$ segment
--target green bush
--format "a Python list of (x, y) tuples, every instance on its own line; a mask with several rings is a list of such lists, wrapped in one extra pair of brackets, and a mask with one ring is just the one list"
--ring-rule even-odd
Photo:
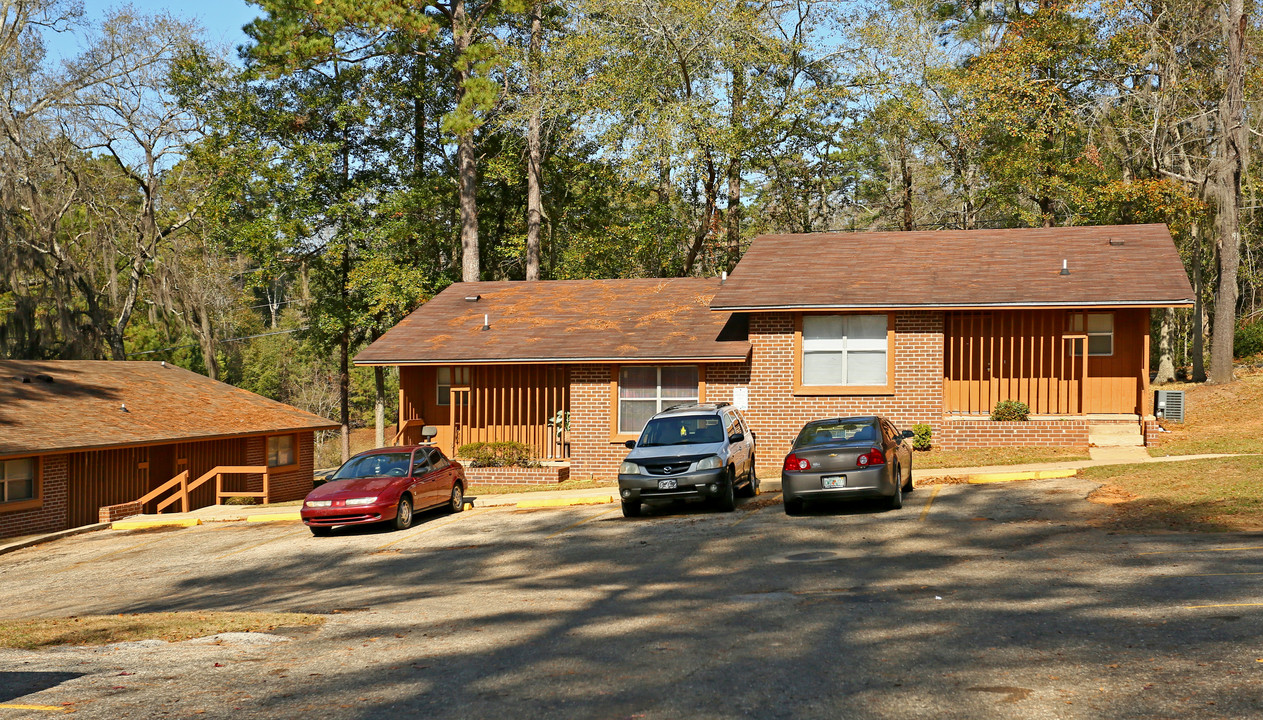
[(457, 456), (468, 460), (471, 467), (530, 467), (534, 466), (531, 456), (532, 452), (530, 447), (522, 443), (513, 441), (504, 442), (478, 442), (462, 445), (457, 450)]
[(990, 417), (991, 421), (1027, 421), (1029, 418), (1029, 408), (1025, 403), (1009, 400), (998, 402), (994, 407)]
[(914, 434), (913, 441), (913, 449), (920, 451), (927, 451), (931, 449), (932, 445), (932, 429), (930, 425), (926, 424), (916, 424), (911, 427)]
[(1263, 321), (1259, 321), (1239, 327), (1234, 332), (1234, 356), (1238, 358), (1244, 358), (1263, 353)]

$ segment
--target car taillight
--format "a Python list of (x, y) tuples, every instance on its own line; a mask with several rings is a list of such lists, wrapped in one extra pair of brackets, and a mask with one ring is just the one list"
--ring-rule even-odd
[(878, 448), (872, 448), (870, 451), (857, 457), (857, 467), (865, 467), (885, 464), (885, 459), (884, 454)]
[(807, 470), (811, 468), (810, 462), (804, 458), (798, 458), (795, 454), (790, 454), (785, 460), (783, 470), (787, 472), (797, 472)]

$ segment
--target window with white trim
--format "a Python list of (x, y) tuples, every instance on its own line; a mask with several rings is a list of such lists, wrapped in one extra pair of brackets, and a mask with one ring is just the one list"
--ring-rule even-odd
[(436, 406), (449, 406), (451, 401), (451, 389), (454, 378), (458, 386), (464, 386), (469, 384), (469, 367), (459, 367), (455, 368), (445, 366), (436, 368)]
[(639, 434), (650, 418), (670, 406), (699, 401), (699, 374), (697, 366), (635, 366), (622, 366), (619, 371), (618, 396), (618, 434)]
[(888, 367), (887, 314), (874, 315), (805, 315), (802, 324), (802, 344), (801, 385), (808, 386), (884, 386), (888, 384)]
[(13, 502), (36, 499), (35, 458), (29, 458), (12, 460), (0, 461), (0, 502)]
[[(1114, 313), (1074, 313), (1071, 317), (1071, 332), (1075, 334), (1085, 334), (1089, 337), (1087, 343), (1089, 356), (1113, 356)], [(1075, 356), (1082, 356), (1081, 343), (1071, 343), (1072, 351)]]

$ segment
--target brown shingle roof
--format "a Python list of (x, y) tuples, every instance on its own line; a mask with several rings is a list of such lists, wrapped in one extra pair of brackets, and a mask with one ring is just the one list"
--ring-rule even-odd
[[(917, 232), (832, 233), (761, 236), (755, 240), (711, 305), (713, 310), (808, 309), (1023, 306), (1178, 306), (1192, 304), (1193, 292), (1172, 239), (1165, 225), (1146, 225)], [(1071, 274), (1060, 275), (1063, 258)]]
[[(0, 456), (19, 454), (261, 434), (278, 431), (328, 429), (338, 426), (331, 421), (174, 366), (150, 362), (0, 360)], [(39, 375), (51, 376), (52, 382), (39, 379)], [(14, 379), (21, 376), (28, 378), (29, 383)]]
[[(720, 284), (716, 278), (679, 278), (675, 279), (644, 279), (455, 283), (419, 308), (354, 358), (357, 364), (429, 364), (471, 362), (640, 362), (656, 360), (745, 360), (751, 348), (741, 332), (733, 340), (724, 331), (729, 316), (709, 311), (709, 305)], [(490, 330), (482, 331), (484, 314), (489, 316)], [(475, 303), (465, 297), (481, 296)]]

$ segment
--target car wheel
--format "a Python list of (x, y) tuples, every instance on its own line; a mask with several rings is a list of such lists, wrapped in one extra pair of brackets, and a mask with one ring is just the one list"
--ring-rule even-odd
[(408, 497), (402, 497), (399, 502), (396, 516), (393, 522), (394, 529), (399, 530), (405, 530), (411, 527), (413, 522), (413, 509), (411, 501)]
[(720, 489), (720, 493), (716, 500), (716, 505), (719, 510), (723, 512), (731, 512), (735, 510), (735, 490), (734, 486), (736, 481), (735, 473), (730, 469), (727, 474), (726, 481)]
[(903, 485), (899, 468), (896, 466), (894, 469), (896, 478), (894, 495), (889, 498), (889, 505), (890, 509), (894, 510), (902, 508), (903, 504)]
[(453, 487), (448, 507), (449, 513), (458, 513), (464, 511), (464, 503), (463, 490), (460, 484), (456, 483)]
[(332, 528), (325, 526), (309, 526), (312, 535), (316, 537), (326, 537), (332, 534)]
[(630, 518), (639, 517), (641, 514), (642, 506), (640, 501), (633, 501), (623, 500), (621, 503), (622, 513), (625, 518)]
[(792, 516), (798, 516), (802, 514), (804, 510), (804, 502), (800, 499), (792, 498), (784, 500), (784, 509), (786, 514)]

